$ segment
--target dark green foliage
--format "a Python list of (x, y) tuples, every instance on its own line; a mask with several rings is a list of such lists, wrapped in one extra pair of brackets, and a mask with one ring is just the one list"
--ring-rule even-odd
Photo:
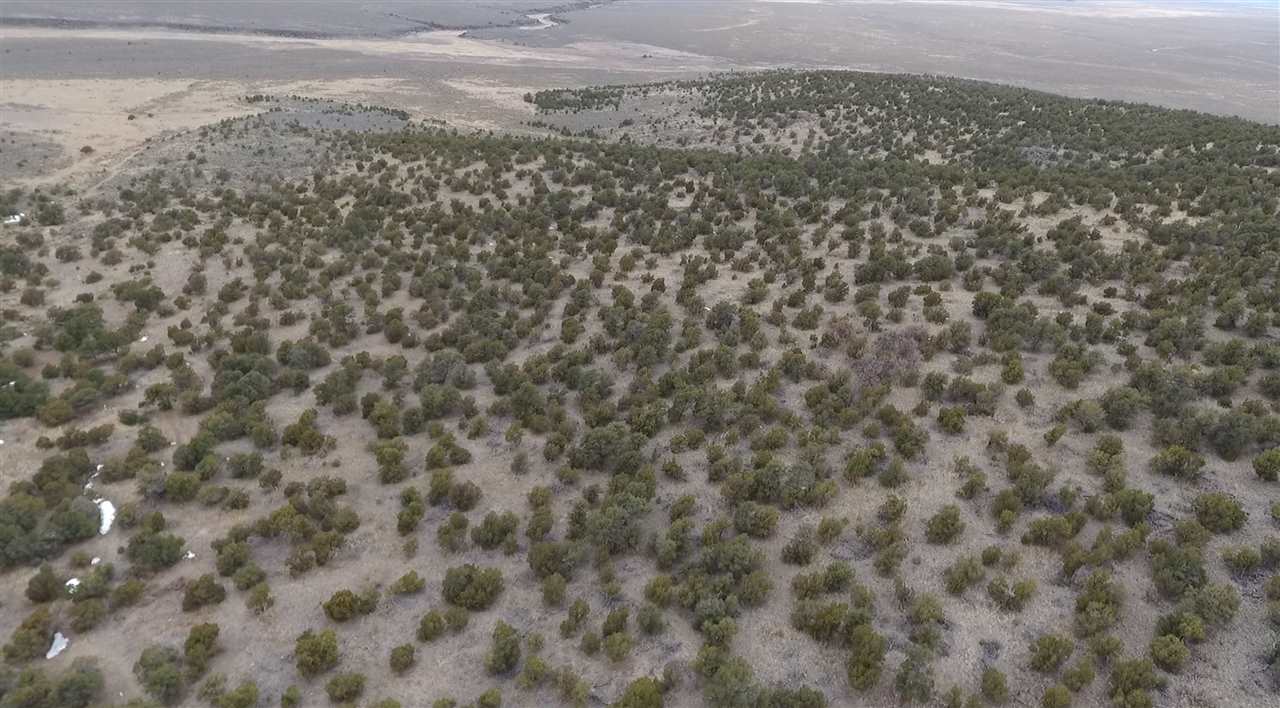
[(818, 545), (815, 538), (815, 532), (812, 526), (803, 525), (798, 528), (796, 533), (782, 549), (782, 559), (784, 563), (795, 565), (809, 565), (817, 551)]
[(425, 614), (421, 618), (417, 632), (417, 637), (419, 641), (428, 642), (432, 641), (441, 636), (445, 631), (447, 626), (445, 616), (437, 610), (431, 610)]
[(0, 358), (0, 384), (9, 384), (0, 386), (0, 420), (31, 416), (46, 402), (49, 392), (48, 385), (32, 378), (19, 368), (7, 360)]
[(71, 667), (50, 678), (42, 669), (25, 669), (15, 674), (7, 673), (0, 675), (0, 705), (27, 708), (87, 708), (101, 704), (101, 696), (105, 680), (95, 658), (79, 657), (72, 661)]
[(996, 668), (988, 666), (983, 671), (981, 679), (981, 693), (989, 704), (1005, 704), (1009, 698), (1009, 691), (1005, 675)]
[(1094, 572), (1085, 579), (1083, 586), (1076, 598), (1075, 607), (1075, 629), (1078, 636), (1089, 637), (1104, 631), (1115, 625), (1119, 618), (1119, 612), (1123, 599), (1122, 591), (1119, 585), (1109, 573), (1100, 570)]
[(127, 547), (127, 558), (141, 568), (150, 571), (158, 571), (176, 564), (183, 556), (184, 539), (169, 533), (144, 530), (132, 536)]
[(1280, 447), (1275, 447), (1258, 455), (1253, 461), (1252, 466), (1258, 478), (1264, 481), (1273, 482), (1280, 480)]
[(1033, 670), (1043, 673), (1052, 673), (1057, 671), (1070, 657), (1074, 650), (1074, 644), (1070, 638), (1064, 636), (1051, 634), (1043, 634), (1032, 643), (1030, 665)]
[(226, 598), (226, 589), (216, 581), (215, 575), (205, 573), (194, 582), (187, 586), (182, 599), (182, 608), (184, 612), (191, 612), (208, 605), (221, 603)]
[(926, 538), (930, 543), (941, 544), (952, 543), (964, 530), (965, 524), (961, 518), (959, 508), (954, 505), (947, 505), (928, 520), (926, 527)]
[(219, 625), (212, 623), (202, 623), (192, 627), (184, 643), (183, 650), (183, 659), (186, 665), (190, 676), (198, 676), (204, 673), (213, 657), (221, 650), (218, 641), (220, 630)]
[(331, 629), (318, 632), (307, 630), (298, 637), (295, 643), (295, 663), (299, 673), (306, 677), (312, 677), (333, 669), (338, 664), (338, 648), (336, 635)]
[(485, 658), (485, 667), (487, 672), (491, 674), (505, 674), (513, 671), (519, 661), (521, 653), (519, 636), (513, 627), (500, 620), (495, 625), (492, 635), (492, 643), (489, 651)]
[(1180, 598), (1188, 591), (1201, 587), (1208, 581), (1200, 550), (1195, 545), (1174, 545), (1168, 546), (1154, 545), (1152, 549), (1152, 574), (1155, 585), (1164, 595), (1174, 598)]
[(389, 588), (389, 592), (394, 595), (400, 595), (413, 594), (421, 591), (424, 589), (426, 582), (415, 570), (410, 570), (394, 582)]
[(1151, 700), (1148, 695), (1150, 691), (1162, 687), (1165, 681), (1157, 674), (1151, 661), (1146, 659), (1130, 659), (1116, 662), (1110, 675), (1108, 692), (1113, 702), (1126, 707), (1131, 706), (1151, 705)]
[(1192, 479), (1199, 475), (1201, 469), (1205, 463), (1204, 459), (1199, 455), (1178, 445), (1174, 445), (1164, 449), (1153, 458), (1151, 464), (1152, 469), (1158, 473), (1182, 479)]
[(442, 591), (443, 598), (451, 604), (473, 611), (484, 610), (491, 606), (503, 589), (504, 584), (501, 572), (495, 568), (480, 568), (471, 564), (448, 568), (445, 576)]
[(906, 659), (900, 664), (894, 679), (894, 686), (900, 701), (904, 703), (927, 703), (932, 696), (934, 687), (934, 679), (931, 667), (929, 666), (927, 653), (919, 650), (912, 650), (908, 654)]
[(1152, 661), (1163, 670), (1173, 673), (1179, 673), (1191, 654), (1181, 638), (1171, 635), (1162, 635), (1157, 637), (1151, 642), (1150, 651)]
[(30, 578), (26, 586), (25, 595), (31, 602), (39, 604), (52, 601), (61, 598), (66, 594), (65, 579), (55, 573), (50, 565), (46, 564), (41, 566), (38, 572)]
[(47, 607), (38, 607), (16, 627), (10, 637), (9, 642), (4, 645), (3, 652), (5, 662), (11, 664), (22, 664), (43, 655), (49, 646), (53, 636), (53, 621), (50, 611)]
[(1199, 523), (1207, 529), (1216, 533), (1228, 533), (1238, 530), (1244, 523), (1247, 517), (1237, 500), (1223, 493), (1217, 492), (1203, 493), (1194, 499), (1192, 505)]
[(866, 624), (858, 624), (850, 630), (848, 642), (851, 650), (847, 665), (847, 677), (851, 687), (859, 691), (866, 691), (876, 686), (881, 676), (886, 648), (886, 640)]
[(187, 687), (181, 656), (177, 650), (169, 646), (153, 645), (144, 649), (133, 668), (133, 672), (139, 683), (150, 696), (161, 703), (168, 705), (176, 704), (182, 699)]
[(403, 674), (413, 667), (416, 662), (416, 648), (411, 644), (401, 644), (393, 648), (391, 652), (389, 661), (391, 670), (397, 674)]
[(335, 676), (326, 683), (325, 690), (331, 701), (335, 703), (344, 703), (351, 702), (360, 697), (364, 691), (366, 680), (364, 675), (359, 673), (343, 673)]
[(649, 677), (642, 677), (629, 683), (620, 698), (611, 704), (611, 708), (663, 708), (664, 702), (662, 687), (658, 681)]
[(471, 535), (473, 543), (486, 550), (491, 550), (505, 545), (513, 549), (516, 542), (516, 534), (519, 524), (519, 517), (510, 512), (499, 514), (490, 511), (478, 526), (472, 530)]
[(346, 589), (335, 592), (323, 605), (326, 615), (335, 622), (345, 622), (359, 616), (370, 614), (376, 608), (379, 597), (377, 590), (372, 588), (358, 594)]

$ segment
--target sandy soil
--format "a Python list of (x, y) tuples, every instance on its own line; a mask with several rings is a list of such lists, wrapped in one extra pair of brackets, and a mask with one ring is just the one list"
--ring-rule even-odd
[[(189, 66), (183, 78), (99, 78), (101, 69), (95, 63), (90, 77), (59, 70), (54, 78), (27, 78), (7, 69), (0, 73), (0, 129), (61, 145), (65, 157), (43, 169), (12, 169), (3, 178), (21, 186), (71, 181), (82, 187), (95, 184), (152, 138), (260, 110), (240, 100), (252, 94), (300, 95), (401, 108), (420, 119), (441, 120), (474, 129), (514, 128), (534, 115), (522, 95), (550, 85), (591, 83), (587, 77), (636, 70), (637, 57), (646, 56), (643, 78), (692, 75), (728, 68), (722, 60), (636, 43), (585, 41), (558, 48), (533, 48), (512, 42), (474, 39), (452, 31), (423, 32), (405, 39), (307, 39), (245, 34), (212, 34), (166, 30), (97, 29), (67, 30), (32, 27), (0, 27), (0, 45), (7, 48), (38, 42), (62, 43), (71, 39), (140, 48), (144, 55), (183, 46), (219, 54), (243, 50), (263, 53), (266, 71), (239, 77), (205, 77), (205, 67)], [(331, 76), (310, 75), (290, 81), (291, 67), (308, 64), (315, 51), (324, 51), (340, 68)], [(87, 144), (94, 149), (89, 155), (78, 152)], [(278, 75), (269, 67), (278, 62)]]

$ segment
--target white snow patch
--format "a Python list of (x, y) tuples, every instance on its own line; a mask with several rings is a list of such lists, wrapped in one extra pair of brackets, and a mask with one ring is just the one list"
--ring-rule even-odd
[(53, 659), (65, 650), (69, 644), (69, 640), (61, 632), (55, 632), (52, 643), (46, 654), (46, 659)]
[(99, 507), (101, 519), (100, 524), (100, 535), (106, 535), (112, 527), (116, 514), (116, 507), (111, 501), (100, 498), (95, 500), (95, 504)]

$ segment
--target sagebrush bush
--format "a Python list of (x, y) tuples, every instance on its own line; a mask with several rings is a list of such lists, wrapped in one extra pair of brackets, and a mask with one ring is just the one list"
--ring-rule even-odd
[(443, 598), (451, 604), (473, 611), (488, 609), (505, 588), (501, 571), (495, 568), (480, 568), (471, 564), (449, 568), (446, 573), (442, 589)]
[(952, 505), (947, 505), (931, 517), (926, 523), (926, 538), (930, 543), (945, 544), (953, 542), (965, 530), (965, 524), (961, 517), (959, 507)]
[(331, 630), (318, 631), (306, 630), (295, 641), (295, 662), (299, 673), (306, 677), (312, 677), (333, 669), (338, 664), (338, 648), (336, 634)]
[(1238, 501), (1225, 493), (1217, 492), (1203, 493), (1194, 499), (1192, 505), (1199, 523), (1207, 529), (1216, 533), (1231, 533), (1242, 527), (1247, 517)]

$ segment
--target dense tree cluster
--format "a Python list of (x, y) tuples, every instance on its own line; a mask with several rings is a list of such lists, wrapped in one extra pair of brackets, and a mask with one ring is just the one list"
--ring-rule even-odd
[[(623, 706), (661, 706), (671, 693), (697, 691), (710, 706), (823, 706), (852, 700), (1004, 704), (1034, 682), (1043, 704), (1151, 705), (1153, 691), (1183, 678), (1242, 611), (1280, 627), (1278, 476), (1280, 472), (1280, 130), (1240, 121), (1131, 105), (1081, 101), (951, 79), (830, 72), (774, 72), (701, 81), (539, 93), (530, 97), (547, 125), (591, 127), (594, 139), (464, 134), (361, 108), (331, 116), (393, 122), (395, 129), (329, 131), (279, 123), (296, 114), (321, 122), (325, 105), (255, 96), (265, 115), (204, 128), (188, 158), (37, 215), (0, 249), (0, 420), (30, 438), (4, 444), (36, 462), (0, 498), (0, 570), (22, 580), (0, 680), (0, 705), (81, 706), (101, 701), (101, 670), (82, 660), (44, 672), (31, 667), (58, 633), (112, 632), (147, 609), (190, 625), (185, 645), (148, 640), (132, 668), (139, 691), (166, 705), (197, 697), (220, 707), (321, 700), (365, 703), (470, 646), (475, 705), (499, 705), (506, 690), (528, 703), (588, 704), (592, 677), (626, 675), (604, 699)], [(308, 614), (288, 630), (285, 688), (253, 676), (228, 684), (218, 622), (275, 621), (285, 611)], [(223, 144), (261, 137), (272, 150), (307, 144), (325, 160), (280, 180), (218, 174), (200, 166)], [(774, 631), (845, 668), (836, 681), (804, 687), (748, 660), (761, 636)], [(976, 608), (1029, 627), (1028, 647), (976, 654), (958, 628)], [(1134, 656), (1129, 608), (1155, 605), (1155, 633)], [(1279, 654), (1249, 637), (1250, 663), (1280, 689)], [(373, 625), (398, 628), (377, 653), (351, 650)], [(387, 578), (364, 573), (363, 559), (402, 563)], [(71, 278), (79, 294), (44, 302)], [(290, 592), (320, 592), (305, 609)]]

